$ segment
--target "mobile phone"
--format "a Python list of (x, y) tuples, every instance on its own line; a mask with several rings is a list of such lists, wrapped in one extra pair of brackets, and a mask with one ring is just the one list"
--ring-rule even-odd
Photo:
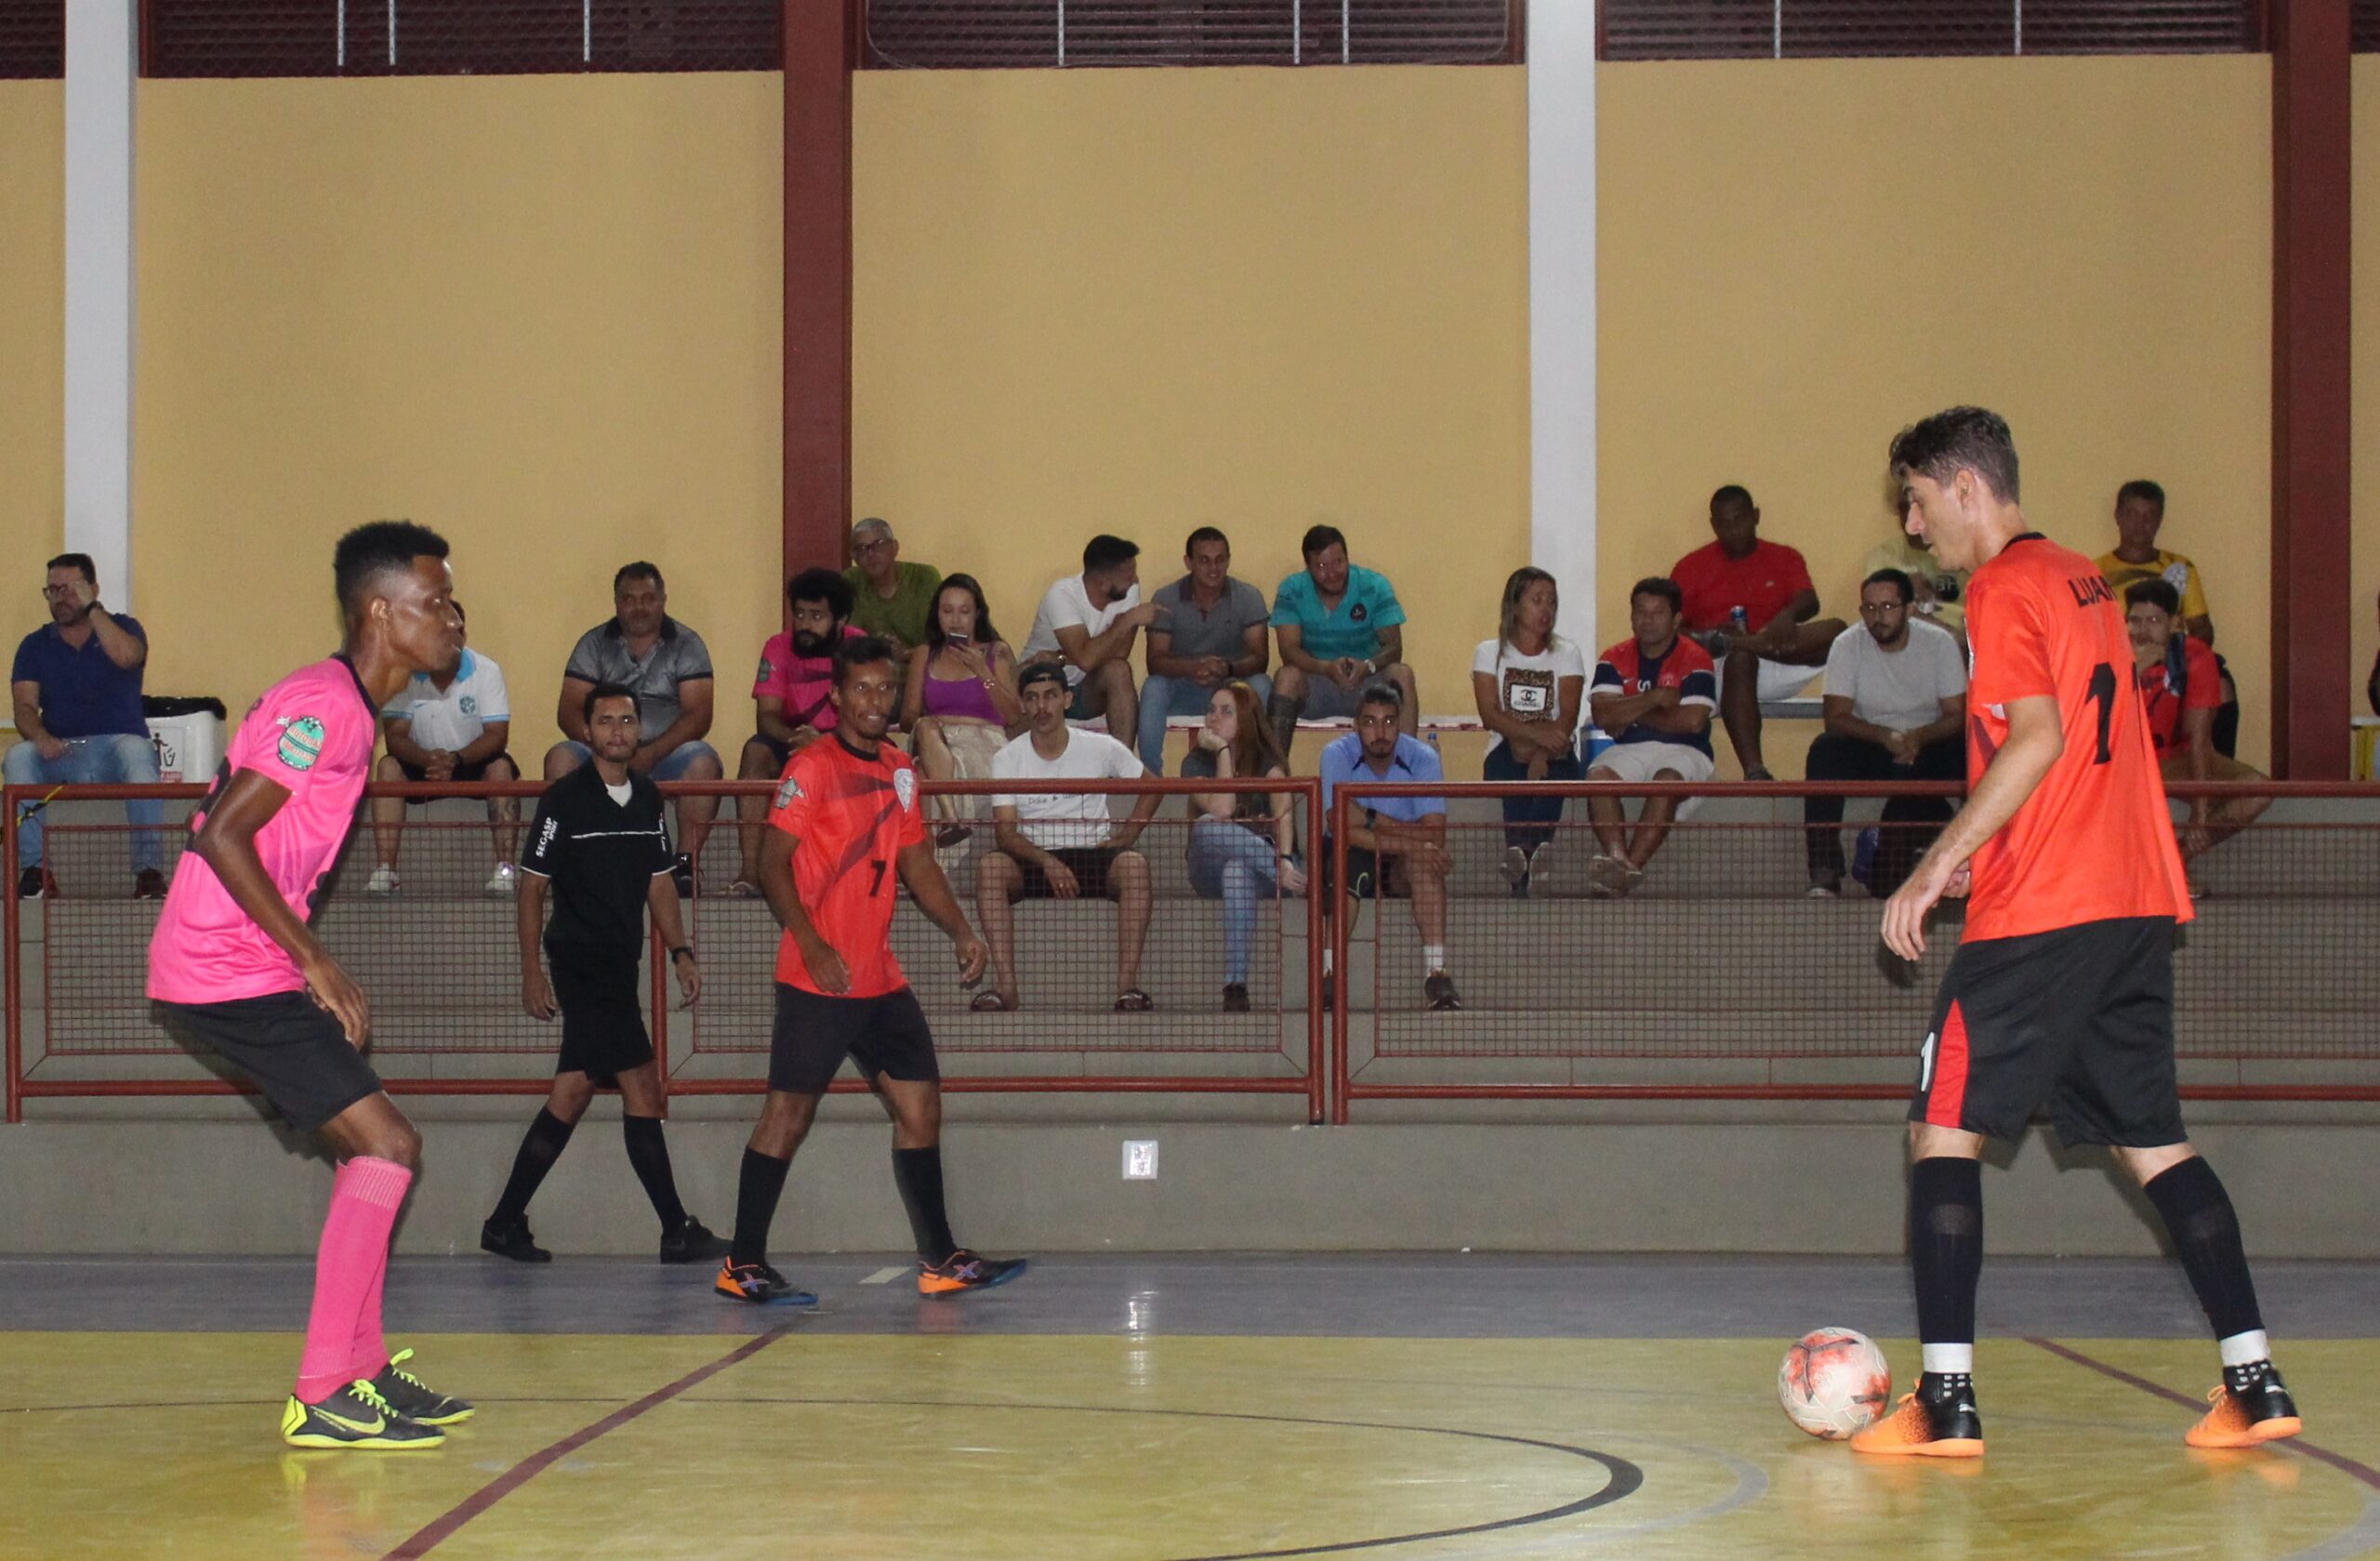
[(972, 636), (967, 634), (950, 634), (945, 637), (946, 644), (958, 647), (966, 647), (972, 642)]

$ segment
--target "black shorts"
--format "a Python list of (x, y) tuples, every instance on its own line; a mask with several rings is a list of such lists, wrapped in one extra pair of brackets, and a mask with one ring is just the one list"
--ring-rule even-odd
[[(1049, 851), (1049, 854), (1064, 864), (1076, 878), (1080, 896), (1088, 898), (1112, 897), (1110, 873), (1116, 852), (1104, 848), (1066, 848)], [(1038, 861), (1019, 861), (1023, 882), (1017, 897), (1024, 899), (1056, 898), (1046, 873)]]
[(774, 757), (776, 769), (780, 775), (793, 755), (793, 749), (789, 741), (781, 740), (764, 734), (756, 733), (747, 742), (747, 746), (758, 745), (768, 750)]
[[(487, 779), (489, 767), (499, 761), (511, 764), (509, 752), (501, 752), (484, 761), (457, 764), (449, 778), (456, 782), (474, 783)], [(430, 778), (423, 768), (400, 761), (400, 768), (405, 779), (414, 782), (424, 782)], [(517, 777), (518, 771), (516, 766), (513, 772)]]
[(823, 1094), (848, 1055), (866, 1078), (883, 1076), (905, 1082), (939, 1082), (940, 1075), (930, 1026), (910, 988), (871, 998), (828, 997), (778, 983), (768, 1080), (770, 1090), (812, 1095)]
[(1909, 1118), (2005, 1140), (2017, 1138), (2043, 1105), (2063, 1142), (2146, 1148), (2184, 1142), (2175, 1059), (2172, 954), (2175, 922), (2168, 917), (2105, 919), (2028, 935), (1963, 944), (1943, 978)]
[(562, 1016), (562, 1039), (555, 1072), (581, 1072), (607, 1087), (621, 1074), (653, 1061), (654, 1054), (645, 1019), (637, 949), (614, 950), (564, 944), (547, 946), (551, 987)]
[[(1346, 854), (1350, 898), (1361, 900), (1409, 896), (1409, 885), (1402, 869), (1394, 872), (1394, 881), (1386, 882), (1382, 862), (1372, 851), (1349, 846)], [(1336, 901), (1332, 893), (1334, 850), (1327, 840), (1317, 858), (1315, 892), (1322, 895), (1326, 909)]]
[(182, 1046), (215, 1052), (254, 1083), (284, 1119), (301, 1131), (313, 1132), (352, 1105), (381, 1091), (383, 1085), (360, 1051), (347, 1040), (339, 1021), (301, 990), (204, 1004), (153, 1003), (157, 1020)]

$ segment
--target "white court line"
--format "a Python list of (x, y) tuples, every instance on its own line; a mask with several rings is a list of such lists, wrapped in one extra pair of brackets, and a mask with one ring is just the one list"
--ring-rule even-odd
[(877, 1270), (857, 1282), (862, 1285), (883, 1285), (908, 1273), (909, 1269), (906, 1266), (892, 1266)]

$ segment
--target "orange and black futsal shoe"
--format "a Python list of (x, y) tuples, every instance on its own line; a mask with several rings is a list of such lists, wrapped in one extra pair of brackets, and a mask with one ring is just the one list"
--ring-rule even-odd
[(715, 1292), (724, 1298), (758, 1304), (801, 1306), (815, 1306), (818, 1299), (814, 1292), (796, 1288), (780, 1273), (766, 1263), (737, 1263), (731, 1257), (724, 1262), (714, 1281)]
[(1028, 1265), (1028, 1259), (997, 1260), (985, 1258), (970, 1250), (960, 1248), (940, 1264), (920, 1263), (918, 1288), (920, 1296), (938, 1299), (998, 1286), (1022, 1275)]
[(2300, 1416), (2276, 1369), (2268, 1361), (2251, 1367), (2226, 1370), (2226, 1383), (2209, 1392), (2210, 1411), (2184, 1435), (2188, 1446), (2202, 1449), (2233, 1449), (2252, 1447), (2298, 1435), (2303, 1427)]
[(1921, 1377), (1917, 1391), (1902, 1397), (1895, 1412), (1850, 1438), (1854, 1451), (1874, 1455), (1962, 1459), (1981, 1457), (1984, 1450), (1981, 1427), (1969, 1378), (1947, 1378), (1938, 1385)]

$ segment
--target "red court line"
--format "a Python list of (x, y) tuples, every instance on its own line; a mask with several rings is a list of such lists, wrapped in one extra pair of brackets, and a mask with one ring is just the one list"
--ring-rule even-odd
[(383, 1561), (416, 1561), (475, 1517), (563, 1457), (768, 1347), (794, 1326), (787, 1322), (747, 1341), (731, 1352), (688, 1373), (521, 1461), (388, 1553)]
[[(2204, 1402), (2102, 1362), (2046, 1338), (2027, 1337), (2026, 1342), (2059, 1357), (2159, 1397), (2193, 1410), (2202, 1409)], [(2296, 1437), (2263, 1445), (2293, 1452), (2333, 1467), (2373, 1488), (2380, 1490), (2380, 1470)]]

